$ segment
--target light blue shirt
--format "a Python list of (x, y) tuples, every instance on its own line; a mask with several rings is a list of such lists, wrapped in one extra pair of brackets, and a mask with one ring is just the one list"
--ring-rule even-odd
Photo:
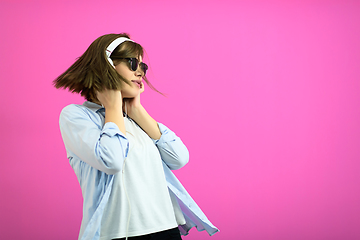
[[(115, 124), (111, 122), (105, 124), (105, 109), (94, 103), (90, 102), (86, 102), (82, 105), (71, 104), (63, 109), (60, 115), (60, 129), (67, 153), (67, 156), (81, 186), (83, 198), (83, 217), (80, 230), (79, 239), (84, 240), (95, 240), (99, 239), (102, 214), (107, 203), (111, 192), (114, 174), (122, 171), (123, 161), (127, 156), (129, 149), (129, 144), (128, 140)], [(152, 140), (158, 149), (161, 156), (165, 175), (170, 194), (176, 197), (187, 224), (178, 226), (182, 235), (187, 235), (190, 229), (195, 226), (198, 231), (206, 230), (211, 236), (219, 231), (207, 218), (179, 181), (171, 171), (182, 167), (188, 162), (189, 156), (187, 149), (180, 139), (172, 131), (162, 124), (158, 123), (159, 128), (162, 134), (159, 140)]]

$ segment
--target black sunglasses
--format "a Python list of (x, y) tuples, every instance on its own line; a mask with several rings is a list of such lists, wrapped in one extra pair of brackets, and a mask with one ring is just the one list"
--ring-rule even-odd
[(137, 69), (140, 64), (140, 68), (143, 72), (145, 77), (146, 73), (147, 69), (148, 71), (148, 65), (142, 62), (139, 64), (139, 60), (136, 58), (118, 58), (121, 59), (126, 59), (128, 61), (130, 70), (134, 71), (138, 70)]

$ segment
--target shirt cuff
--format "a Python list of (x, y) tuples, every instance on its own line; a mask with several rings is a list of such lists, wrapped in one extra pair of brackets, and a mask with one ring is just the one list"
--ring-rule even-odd
[(168, 128), (164, 125), (160, 123), (157, 123), (161, 133), (161, 135), (160, 139), (156, 140), (152, 139), (155, 145), (160, 145), (167, 142), (175, 141), (176, 136), (174, 132), (173, 132)]
[(103, 127), (101, 134), (101, 135), (104, 134), (109, 135), (107, 136), (112, 137), (116, 135), (120, 135), (122, 138), (127, 139), (125, 135), (121, 132), (116, 124), (112, 122), (107, 122)]

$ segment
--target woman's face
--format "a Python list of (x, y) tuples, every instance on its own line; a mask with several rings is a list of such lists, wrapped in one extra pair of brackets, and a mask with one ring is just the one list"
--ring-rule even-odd
[[(121, 92), (123, 98), (133, 98), (137, 96), (140, 92), (140, 90), (144, 87), (143, 85), (142, 76), (143, 78), (143, 73), (139, 66), (138, 67), (136, 71), (132, 71), (129, 67), (128, 61), (124, 60), (125, 61), (120, 61), (120, 63), (115, 66), (116, 71), (125, 79), (130, 81), (132, 85), (124, 84), (122, 89)], [(140, 64), (141, 61), (142, 63), (142, 60), (141, 55), (138, 59)]]

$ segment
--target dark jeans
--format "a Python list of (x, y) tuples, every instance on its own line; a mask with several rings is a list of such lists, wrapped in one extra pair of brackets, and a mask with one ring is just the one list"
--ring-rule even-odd
[[(175, 228), (163, 231), (145, 235), (132, 237), (128, 237), (129, 240), (180, 240), (182, 239), (180, 233), (179, 229), (177, 227)], [(127, 238), (118, 238), (116, 239), (112, 239), (115, 240), (124, 240)]]

